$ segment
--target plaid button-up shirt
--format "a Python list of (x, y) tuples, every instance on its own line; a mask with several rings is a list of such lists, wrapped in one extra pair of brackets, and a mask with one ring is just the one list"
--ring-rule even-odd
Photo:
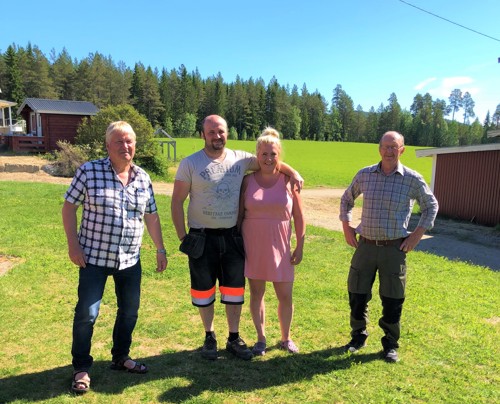
[(428, 230), (432, 228), (438, 211), (438, 202), (430, 189), (420, 174), (406, 167), (399, 162), (396, 170), (389, 175), (385, 175), (381, 169), (380, 163), (375, 165), (363, 168), (357, 173), (352, 182), (341, 198), (341, 202), (339, 220), (344, 221), (351, 221), (354, 201), (359, 195), (363, 194), (363, 202), (361, 222), (356, 229), (357, 233), (369, 239), (376, 240), (389, 240), (407, 237), (409, 233), (407, 229), (415, 200), (420, 205), (421, 215), (418, 225)]
[(109, 158), (84, 163), (77, 171), (65, 196), (67, 202), (77, 205), (83, 204), (82, 218), (78, 236), (88, 263), (99, 266), (118, 269), (124, 269), (136, 264), (139, 259), (144, 226), (143, 215), (157, 212), (152, 185), (149, 175), (138, 166), (132, 165), (131, 181), (125, 186), (121, 183), (112, 166)]

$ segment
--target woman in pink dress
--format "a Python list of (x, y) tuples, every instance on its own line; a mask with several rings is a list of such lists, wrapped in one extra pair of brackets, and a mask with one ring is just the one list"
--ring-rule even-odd
[[(305, 233), (305, 224), (301, 200), (298, 189), (290, 185), (290, 178), (279, 171), (281, 145), (278, 132), (272, 128), (266, 128), (257, 140), (256, 154), (260, 166), (260, 170), (246, 176), (242, 182), (239, 216), (245, 248), (245, 275), (248, 279), (250, 287), (250, 308), (257, 335), (257, 341), (252, 351), (254, 355), (264, 355), (266, 348), (265, 323), (265, 305), (264, 298), (267, 282), (272, 282), (278, 301), (278, 315), (281, 332), (280, 348), (292, 353), (297, 353), (298, 349), (290, 337), (290, 329), (294, 308), (292, 298), (294, 275), (294, 266), (300, 263), (302, 259)], [(291, 251), (292, 219), (294, 224), (296, 239), (296, 248)]]

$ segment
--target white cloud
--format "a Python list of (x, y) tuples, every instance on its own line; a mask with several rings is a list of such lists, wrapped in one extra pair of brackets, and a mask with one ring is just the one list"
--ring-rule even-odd
[(437, 97), (446, 99), (450, 96), (451, 92), (455, 89), (460, 89), (462, 93), (469, 92), (472, 96), (477, 94), (480, 92), (480, 88), (475, 85), (473, 85), (475, 81), (473, 78), (466, 76), (457, 76), (455, 77), (446, 77), (442, 79), (439, 83), (428, 91), (431, 95)]
[(470, 77), (466, 76), (459, 76), (455, 77), (451, 77), (443, 78), (442, 81), (442, 86), (447, 88), (451, 88), (453, 89), (458, 88), (461, 86), (474, 82), (474, 79)]
[(432, 82), (433, 82), (438, 79), (434, 77), (426, 79), (418, 84), (413, 88), (416, 90), (420, 90), (422, 89)]

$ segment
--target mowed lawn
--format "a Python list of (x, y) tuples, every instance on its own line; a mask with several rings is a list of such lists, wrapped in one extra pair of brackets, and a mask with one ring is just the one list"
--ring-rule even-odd
[[(152, 370), (146, 375), (135, 375), (109, 370), (111, 337), (116, 307), (112, 279), (108, 283), (95, 330), (92, 353), (94, 357), (91, 392), (76, 400), (86, 403), (478, 403), (499, 402), (500, 274), (485, 268), (420, 252), (409, 253), (408, 294), (403, 312), (400, 363), (387, 364), (379, 358), (381, 332), (377, 325), (381, 310), (376, 283), (370, 309), (372, 321), (368, 346), (357, 355), (345, 354), (341, 348), (349, 339), (349, 313), (346, 288), (346, 278), (353, 250), (344, 243), (343, 234), (309, 226), (307, 230), (304, 261), (297, 268), (294, 298), (296, 310), (291, 334), (302, 351), (293, 357), (273, 347), (280, 340), (275, 297), (270, 286), (267, 297), (267, 338), (271, 349), (266, 356), (247, 362), (235, 359), (224, 350), (227, 329), (222, 306), (216, 302), (216, 332), (219, 340), (220, 358), (214, 362), (204, 361), (199, 354), (204, 332), (197, 311), (190, 303), (187, 259), (179, 250), (169, 212), (170, 199), (158, 195), (158, 205), (169, 256), (169, 269), (163, 274), (155, 274), (155, 250), (149, 236), (145, 236), (142, 252), (143, 274), (141, 310), (132, 348), (132, 355), (148, 364)], [(0, 182), (0, 255), (7, 257), (17, 265), (0, 278), (0, 403), (74, 403), (76, 398), (69, 391), (71, 379), (71, 329), (79, 271), (69, 262), (61, 217), (65, 185)], [(309, 186), (326, 185), (338, 188), (347, 185), (335, 180), (327, 184), (328, 177), (340, 178), (337, 161), (343, 153), (333, 153), (334, 145), (323, 143), (310, 149), (317, 157), (310, 157), (307, 141), (291, 148), (286, 142), (286, 161), (301, 171)], [(344, 146), (347, 184), (358, 168), (378, 161), (377, 145), (365, 145), (368, 156), (350, 144), (337, 144)], [(255, 341), (255, 332), (248, 308), (248, 290), (241, 322), (241, 335), (251, 346)], [(196, 149), (181, 151), (186, 155), (200, 148), (203, 141), (190, 139)], [(308, 170), (321, 172), (316, 183), (309, 179)], [(325, 161), (330, 161), (329, 168), (316, 168)], [(255, 142), (243, 142), (251, 151)], [(183, 149), (183, 140), (178, 142), (178, 152)]]

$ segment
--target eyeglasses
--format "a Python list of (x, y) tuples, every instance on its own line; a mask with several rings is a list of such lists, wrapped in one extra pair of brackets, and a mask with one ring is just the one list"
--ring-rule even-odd
[(380, 150), (381, 149), (385, 151), (396, 151), (400, 149), (405, 146), (380, 146)]

